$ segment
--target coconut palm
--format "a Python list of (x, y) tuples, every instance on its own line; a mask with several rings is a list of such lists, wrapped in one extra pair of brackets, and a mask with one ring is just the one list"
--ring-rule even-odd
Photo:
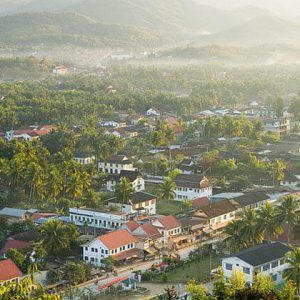
[(282, 224), (287, 224), (287, 241), (289, 245), (290, 241), (290, 229), (296, 225), (299, 221), (299, 203), (293, 196), (289, 195), (284, 197), (283, 197), (281, 202), (277, 208), (276, 220), (279, 224), (284, 225)]
[(160, 197), (164, 200), (166, 200), (169, 204), (169, 201), (174, 199), (176, 195), (177, 194), (173, 191), (176, 189), (176, 185), (174, 181), (170, 178), (168, 177), (160, 184), (159, 189), (160, 193)]
[(297, 292), (299, 295), (300, 291), (300, 247), (296, 248), (286, 254), (286, 263), (288, 264), (288, 268), (283, 271), (283, 277), (287, 280), (291, 280), (296, 284), (297, 288)]
[(266, 201), (265, 205), (258, 210), (258, 227), (260, 231), (264, 232), (264, 237), (265, 235), (266, 239), (270, 239), (272, 237), (277, 237), (278, 235), (282, 233), (282, 229), (278, 223), (275, 217), (276, 213), (276, 206)]
[(228, 224), (225, 229), (226, 238), (224, 239), (224, 243), (230, 248), (232, 252), (240, 251), (242, 249), (246, 246), (246, 243), (244, 239), (243, 241), (243, 235), (242, 237), (241, 231), (242, 225), (241, 220), (234, 220)]
[(129, 202), (132, 201), (132, 196), (134, 192), (134, 190), (131, 183), (130, 183), (126, 177), (122, 177), (120, 181), (115, 187), (115, 195), (117, 199), (118, 202), (124, 204)]

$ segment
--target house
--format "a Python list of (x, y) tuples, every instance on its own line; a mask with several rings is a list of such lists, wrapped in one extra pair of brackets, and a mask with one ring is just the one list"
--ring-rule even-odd
[(6, 283), (15, 281), (20, 282), (20, 281), (23, 276), (22, 272), (19, 269), (11, 259), (6, 259), (1, 261), (0, 262), (0, 286)]
[(264, 122), (264, 128), (265, 132), (272, 132), (276, 133), (281, 137), (288, 134), (289, 133), (291, 128), (290, 125), (290, 120), (286, 118), (275, 119), (271, 118), (269, 119), (265, 119)]
[(76, 151), (74, 154), (74, 160), (78, 163), (84, 165), (88, 165), (92, 164), (95, 160), (95, 156), (87, 153), (85, 152), (80, 151)]
[(22, 128), (17, 130), (13, 130), (7, 131), (5, 136), (6, 140), (10, 141), (14, 139), (25, 139), (23, 140), (31, 141), (39, 139), (40, 137), (49, 133), (56, 128), (52, 125), (44, 125), (42, 126), (30, 126), (26, 128)]
[(176, 185), (176, 189), (174, 191), (176, 195), (174, 200), (180, 201), (185, 200), (193, 200), (202, 197), (210, 197), (212, 194), (212, 186), (210, 182), (205, 176), (198, 174), (179, 174), (175, 177), (174, 181)]
[(53, 74), (58, 75), (63, 75), (67, 73), (68, 71), (68, 69), (64, 66), (56, 66), (53, 70)]
[(191, 174), (200, 173), (202, 171), (199, 166), (197, 166), (195, 162), (191, 159), (184, 159), (182, 162), (177, 165), (176, 164), (176, 168), (180, 170), (181, 174)]
[(1, 210), (0, 211), (0, 216), (5, 217), (7, 218), (9, 223), (13, 223), (18, 221), (28, 219), (30, 215), (27, 210), (6, 207)]
[(122, 228), (125, 229), (127, 229), (130, 233), (134, 233), (132, 232), (137, 229), (140, 225), (137, 221), (133, 220), (131, 220), (123, 224)]
[(168, 216), (161, 217), (153, 221), (152, 223), (158, 230), (161, 233), (163, 242), (166, 243), (168, 242), (169, 238), (173, 236), (180, 235), (182, 230), (182, 225), (174, 216), (170, 215)]
[(126, 178), (131, 184), (135, 192), (143, 191), (145, 188), (145, 182), (140, 172), (136, 170), (123, 170), (118, 174), (113, 174), (108, 176), (106, 183), (106, 187), (108, 191), (114, 191), (115, 186), (119, 183), (122, 178)]
[(146, 111), (146, 115), (149, 116), (153, 116), (157, 117), (161, 115), (160, 111), (157, 109), (153, 107), (151, 108)]
[(99, 266), (104, 266), (106, 258), (111, 257), (117, 262), (125, 261), (126, 260), (139, 257), (141, 251), (136, 248), (137, 239), (125, 229), (115, 231), (111, 232), (104, 235), (99, 236), (88, 244), (83, 245), (83, 257), (85, 262), (93, 264)]
[(209, 205), (202, 206), (195, 212), (193, 216), (200, 219), (208, 221), (208, 225), (209, 227), (208, 229), (216, 230), (221, 229), (227, 226), (227, 224), (233, 220), (234, 220), (237, 209), (237, 207), (235, 203), (228, 199), (217, 202), (208, 204)]
[(201, 240), (205, 237), (205, 233), (204, 229), (207, 225), (207, 221), (206, 220), (202, 220), (198, 218), (187, 216), (179, 219), (182, 225), (182, 234), (186, 236), (187, 237), (187, 241), (192, 242), (200, 241)]
[(29, 243), (25, 241), (20, 240), (8, 239), (8, 240), (4, 245), (0, 251), (0, 258), (1, 256), (5, 258), (6, 258), (6, 253), (11, 249), (21, 250), (24, 249), (29, 246)]
[(192, 201), (192, 207), (194, 208), (198, 208), (202, 206), (208, 205), (210, 202), (209, 198), (207, 197), (199, 197), (201, 198), (197, 198)]
[(116, 211), (103, 210), (93, 209), (83, 207), (81, 208), (69, 208), (69, 220), (78, 226), (82, 227), (86, 224), (89, 227), (102, 229), (109, 230), (116, 229), (120, 227), (125, 223), (126, 223), (128, 219), (126, 214), (122, 212)]
[(116, 121), (104, 121), (106, 122), (102, 122), (101, 125), (102, 126), (104, 127), (117, 128), (121, 127), (121, 123), (120, 123)]
[(122, 155), (113, 155), (104, 161), (100, 161), (98, 164), (98, 171), (102, 173), (115, 174), (120, 174), (122, 170), (130, 170), (134, 171), (135, 169), (131, 160), (129, 160), (126, 156)]
[(143, 214), (152, 215), (156, 214), (156, 203), (157, 199), (156, 196), (150, 194), (142, 191), (133, 194), (131, 199), (130, 199), (125, 203), (119, 203), (117, 199), (115, 197), (107, 200), (107, 205), (110, 206), (115, 206), (119, 208), (122, 212), (128, 215), (136, 215)]
[(140, 248), (144, 250), (149, 252), (150, 247), (160, 247), (160, 246), (162, 242), (162, 235), (159, 231), (153, 224), (149, 223), (144, 223), (136, 228), (132, 233), (137, 239), (139, 243), (137, 244), (141, 244)]
[(286, 174), (284, 179), (280, 181), (280, 185), (283, 186), (287, 187), (294, 190), (299, 190), (300, 188), (300, 174), (298, 175), (290, 174)]
[(287, 246), (279, 242), (274, 242), (276, 243), (261, 244), (234, 254), (222, 259), (222, 267), (226, 279), (231, 278), (232, 272), (236, 269), (241, 271), (245, 274), (246, 282), (252, 286), (254, 276), (258, 274), (262, 274), (270, 276), (278, 283), (282, 282), (282, 272), (289, 266), (286, 262), (285, 256), (291, 249)]
[(256, 209), (260, 208), (264, 206), (266, 202), (270, 201), (270, 198), (266, 193), (262, 192), (248, 192), (236, 197), (232, 199), (233, 201), (237, 203), (239, 209)]

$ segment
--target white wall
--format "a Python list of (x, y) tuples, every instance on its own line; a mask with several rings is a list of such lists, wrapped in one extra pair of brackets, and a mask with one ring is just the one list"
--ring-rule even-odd
[(193, 188), (175, 187), (177, 188), (173, 191), (176, 193), (176, 196), (174, 200), (179, 201), (189, 200), (193, 200), (202, 197), (208, 197), (212, 196), (212, 187), (204, 188), (203, 189), (197, 188)]

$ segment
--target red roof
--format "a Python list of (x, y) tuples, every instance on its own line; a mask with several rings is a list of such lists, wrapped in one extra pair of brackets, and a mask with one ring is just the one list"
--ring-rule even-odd
[(170, 215), (169, 216), (165, 216), (156, 220), (165, 228), (163, 229), (170, 230), (176, 228), (181, 227), (181, 224), (174, 216)]
[(153, 224), (149, 223), (146, 223), (140, 226), (147, 235), (148, 237), (152, 237), (154, 239), (158, 238), (162, 236), (155, 226)]
[(202, 207), (200, 206), (205, 205), (209, 204), (209, 200), (208, 197), (199, 197), (201, 198), (194, 199), (192, 203), (193, 207)]
[(1, 250), (0, 253), (6, 253), (8, 250), (13, 248), (14, 249), (21, 250), (25, 248), (29, 245), (29, 243), (24, 241), (18, 240), (8, 240)]
[(125, 251), (118, 254), (113, 255), (113, 259), (116, 261), (121, 261), (127, 259), (133, 258), (134, 257), (138, 257), (140, 253), (140, 250), (138, 249), (132, 249)]
[(19, 269), (14, 263), (11, 259), (5, 259), (7, 260), (0, 261), (0, 281), (6, 281), (14, 279), (23, 276), (22, 272)]
[(129, 276), (125, 276), (118, 278), (111, 281), (101, 286), (99, 286), (99, 289), (105, 289), (113, 285), (129, 278)]
[(48, 218), (57, 216), (57, 214), (53, 213), (34, 213), (31, 217), (32, 222), (33, 221), (36, 221), (41, 218)]
[(135, 231), (133, 230), (137, 229), (140, 225), (134, 220), (127, 222), (124, 224), (130, 231)]
[(98, 237), (98, 238), (107, 248), (111, 250), (128, 244), (137, 242), (137, 239), (132, 235), (125, 229), (121, 230), (118, 230)]

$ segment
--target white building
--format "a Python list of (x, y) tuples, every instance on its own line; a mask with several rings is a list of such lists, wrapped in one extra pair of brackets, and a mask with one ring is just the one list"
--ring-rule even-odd
[(198, 174), (178, 174), (174, 180), (175, 184), (176, 184), (176, 188), (174, 191), (176, 195), (174, 200), (180, 201), (187, 200), (193, 200), (199, 198), (212, 196), (212, 186), (210, 182), (207, 178), (202, 175)]
[(136, 245), (137, 239), (132, 235), (125, 229), (114, 231), (98, 237), (89, 243), (84, 245), (83, 246), (83, 258), (85, 262), (100, 266), (104, 265), (104, 260), (108, 257), (112, 256), (115, 261), (123, 261), (129, 259), (138, 257), (140, 254), (140, 250), (136, 249)]
[(127, 179), (131, 184), (135, 192), (143, 191), (145, 188), (145, 182), (142, 176), (139, 171), (133, 170), (135, 171), (129, 170), (123, 170), (118, 174), (113, 174), (108, 177), (106, 183), (106, 187), (108, 191), (114, 191), (115, 187), (120, 181), (123, 177)]
[(262, 274), (270, 276), (279, 284), (282, 280), (282, 273), (288, 266), (285, 259), (285, 254), (292, 249), (279, 242), (275, 242), (277, 243), (262, 244), (242, 251), (225, 258), (222, 261), (222, 268), (226, 279), (230, 278), (234, 269), (242, 271), (245, 275), (246, 281), (248, 284), (252, 285), (254, 276), (261, 273)]
[(98, 228), (110, 230), (120, 228), (127, 220), (127, 216), (124, 212), (100, 210), (84, 208), (69, 208), (69, 218), (71, 222), (78, 226), (84, 226), (86, 223), (90, 227), (94, 228)]
[(264, 124), (264, 128), (266, 132), (273, 132), (279, 134), (280, 136), (281, 137), (289, 133), (291, 128), (290, 125), (290, 120), (286, 118), (282, 118), (280, 119), (269, 119), (265, 120)]
[(160, 112), (159, 110), (152, 107), (153, 108), (151, 108), (146, 111), (146, 115), (149, 116), (160, 116)]
[(134, 171), (135, 169), (131, 160), (129, 160), (126, 156), (122, 155), (115, 155), (110, 157), (105, 161), (100, 161), (98, 164), (98, 171), (102, 173), (115, 174), (120, 174), (122, 170), (130, 170)]
[(212, 230), (218, 230), (223, 228), (227, 226), (229, 222), (233, 221), (235, 218), (236, 212), (238, 209), (237, 204), (233, 201), (225, 199), (221, 201), (209, 204), (202, 206), (195, 212), (193, 216), (202, 220), (206, 221), (208, 228)]
[(152, 215), (156, 214), (156, 200), (157, 200), (156, 196), (147, 193), (140, 191), (142, 192), (137, 192), (132, 195), (132, 199), (127, 199), (129, 200), (125, 203), (119, 203), (116, 198), (114, 198), (107, 200), (107, 204), (110, 206), (115, 206), (119, 208), (122, 212), (128, 215), (139, 214), (145, 214)]
[(170, 215), (169, 216), (165, 216), (157, 219), (152, 222), (152, 223), (158, 230), (162, 236), (163, 243), (167, 243), (170, 237), (178, 235), (180, 235), (182, 231), (182, 225), (174, 216)]
[(78, 163), (83, 165), (87, 165), (92, 164), (95, 160), (95, 156), (89, 154), (84, 152), (75, 152), (74, 156), (74, 160)]

